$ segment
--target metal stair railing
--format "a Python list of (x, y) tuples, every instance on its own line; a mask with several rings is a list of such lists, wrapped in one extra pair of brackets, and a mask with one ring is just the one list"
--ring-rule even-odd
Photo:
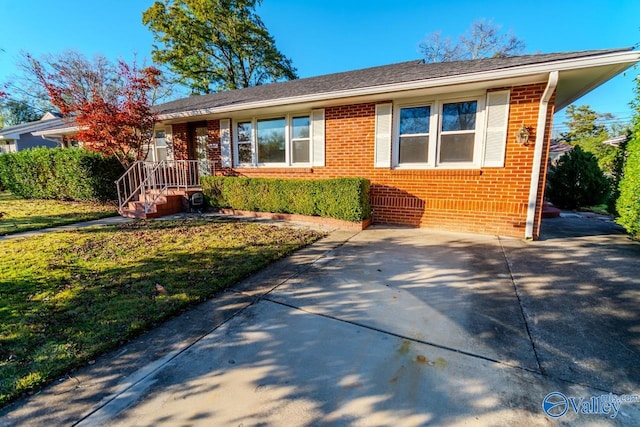
[(190, 187), (200, 187), (200, 176), (215, 174), (212, 163), (207, 160), (166, 160), (161, 162), (137, 161), (115, 182), (117, 189), (119, 211), (122, 215), (123, 210), (129, 203), (142, 195), (142, 201), (145, 213), (149, 213), (151, 209), (160, 197), (168, 195), (169, 188), (181, 189), (186, 193)]

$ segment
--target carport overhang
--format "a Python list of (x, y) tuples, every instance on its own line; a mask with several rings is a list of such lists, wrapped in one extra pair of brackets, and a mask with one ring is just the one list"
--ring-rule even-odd
[(629, 68), (640, 61), (640, 51), (631, 51), (615, 59), (625, 61), (619, 62), (607, 61), (600, 65), (596, 64), (583, 68), (560, 69), (555, 101), (555, 111), (559, 111), (606, 82)]

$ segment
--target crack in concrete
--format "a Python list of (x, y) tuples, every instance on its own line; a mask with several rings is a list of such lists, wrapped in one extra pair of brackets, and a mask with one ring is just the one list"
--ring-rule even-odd
[(527, 334), (529, 340), (532, 348), (538, 369), (539, 373), (546, 376), (546, 373), (542, 367), (536, 347), (532, 337), (527, 318), (522, 302), (519, 292), (516, 280), (513, 273), (512, 267), (503, 245), (502, 241), (498, 235), (497, 239), (500, 245), (501, 250), (508, 270), (510, 279), (513, 286), (520, 310)]

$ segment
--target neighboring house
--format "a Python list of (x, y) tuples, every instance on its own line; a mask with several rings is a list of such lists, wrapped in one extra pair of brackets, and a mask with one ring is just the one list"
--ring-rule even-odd
[[(573, 150), (574, 146), (567, 143), (555, 140), (552, 140), (550, 145), (549, 156), (548, 160), (551, 165), (556, 164), (557, 160), (563, 155)], [(627, 135), (622, 135), (616, 137), (610, 138), (601, 142), (603, 144), (618, 148), (621, 144), (627, 140)]]
[(361, 175), (371, 181), (370, 195), (374, 223), (415, 226), (529, 238), (538, 238), (553, 114), (640, 60), (640, 53), (631, 49), (605, 50), (532, 55), (432, 64), (414, 61), (200, 96), (195, 96), (159, 105), (160, 122), (157, 127), (157, 159), (208, 159), (216, 175), (312, 179)]
[(554, 165), (561, 156), (569, 152), (575, 148), (571, 145), (557, 140), (552, 140), (550, 146), (548, 160), (549, 164)]
[(603, 144), (609, 145), (615, 147), (619, 147), (622, 143), (626, 142), (628, 138), (627, 135), (621, 135), (616, 137), (615, 137), (607, 139), (608, 140), (603, 141)]
[(83, 144), (75, 139), (75, 135), (79, 129), (73, 122), (68, 119), (64, 120), (61, 120), (51, 127), (33, 132), (34, 136), (46, 139), (50, 141), (54, 141), (58, 146), (65, 148), (81, 146)]
[[(33, 135), (49, 139), (49, 140), (56, 141), (58, 145), (65, 148), (74, 147), (83, 147), (83, 142), (76, 139), (76, 134), (80, 128), (71, 121), (63, 121), (55, 126), (39, 131), (33, 133)], [(157, 162), (168, 159), (168, 148), (164, 142), (164, 130), (155, 130), (154, 133), (153, 143), (146, 147), (146, 152), (147, 160)]]
[(50, 148), (58, 146), (55, 141), (44, 139), (40, 136), (34, 135), (34, 132), (45, 130), (60, 125), (64, 120), (58, 115), (51, 113), (46, 113), (40, 120), (7, 127), (0, 129), (0, 154), (15, 152), (30, 148), (39, 147), (48, 147)]

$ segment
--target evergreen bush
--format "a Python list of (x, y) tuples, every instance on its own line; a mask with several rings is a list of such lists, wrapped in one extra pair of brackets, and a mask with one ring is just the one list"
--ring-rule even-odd
[(593, 154), (584, 151), (577, 145), (574, 149), (559, 158), (557, 164), (550, 167), (547, 183), (547, 197), (555, 206), (565, 209), (574, 209), (601, 204), (606, 200), (609, 192), (609, 181), (599, 167), (597, 159)]

